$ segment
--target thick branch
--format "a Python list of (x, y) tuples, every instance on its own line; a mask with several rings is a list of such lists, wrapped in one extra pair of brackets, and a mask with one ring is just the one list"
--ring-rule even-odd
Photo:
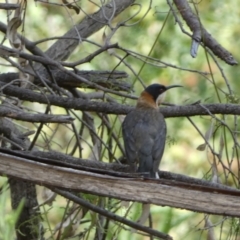
[[(75, 26), (64, 35), (65, 39), (60, 39), (55, 43), (47, 50), (45, 54), (39, 49), (34, 45), (34, 43), (25, 38), (21, 37), (24, 41), (26, 48), (31, 52), (37, 55), (43, 56), (46, 55), (50, 57), (55, 60), (65, 61), (74, 50), (81, 42), (81, 38), (86, 38), (90, 36), (99, 30), (107, 24), (111, 17), (114, 18), (127, 8), (133, 4), (135, 0), (113, 0), (105, 5), (97, 12), (91, 15), (86, 16), (80, 23)], [(6, 25), (0, 22), (0, 31), (6, 33), (6, 29), (7, 29)]]
[[(80, 71), (76, 70), (74, 73), (81, 77), (82, 77), (103, 87), (110, 89), (121, 91), (127, 91), (127, 92), (131, 91), (131, 84), (124, 80), (123, 79), (128, 77), (127, 73), (122, 71), (86, 71), (82, 70)], [(52, 70), (51, 72), (59, 87), (68, 88), (74, 87), (78, 87), (91, 88), (91, 86), (88, 86), (72, 76), (66, 73), (59, 70)], [(11, 81), (19, 78), (19, 73), (4, 73), (0, 74), (0, 78), (2, 82), (8, 83)], [(51, 85), (52, 83), (51, 81), (45, 79), (51, 79), (49, 75), (45, 69), (41, 72), (41, 76), (47, 84)], [(35, 77), (34, 84), (42, 84), (41, 80)]]
[[(86, 38), (90, 36), (99, 30), (106, 25), (109, 24), (109, 20), (113, 19), (128, 7), (132, 5), (135, 0), (113, 0), (105, 5), (97, 12), (91, 15), (87, 16), (78, 24), (66, 33), (63, 37), (68, 38), (75, 38), (71, 40), (69, 39), (60, 39), (49, 48), (46, 52), (46, 54), (55, 60), (59, 60), (63, 61), (67, 59), (81, 41), (81, 38)], [(76, 38), (79, 39), (80, 40), (76, 40)]]
[[(129, 165), (114, 163), (106, 163), (101, 161), (97, 161), (86, 159), (75, 158), (69, 155), (53, 151), (48, 152), (36, 151), (37, 150), (31, 151), (13, 151), (6, 149), (0, 148), (0, 152), (27, 159), (42, 163), (44, 163), (56, 166), (71, 168), (75, 169), (82, 170), (94, 173), (105, 174), (117, 177), (124, 177), (131, 178), (138, 177), (141, 175), (138, 173), (132, 173)], [(233, 190), (231, 187), (224, 185), (207, 181), (206, 180), (198, 179), (180, 174), (172, 173), (165, 171), (159, 171), (159, 175), (161, 176), (161, 179), (171, 180), (178, 182), (180, 185), (181, 183), (191, 185), (189, 184), (198, 185), (200, 188), (205, 186), (208, 187), (221, 190), (224, 189), (229, 190)]]
[(171, 182), (166, 180), (144, 179), (139, 178), (115, 177), (68, 168), (59, 167), (41, 163), (1, 153), (0, 164), (1, 164), (0, 173), (41, 184), (54, 187), (59, 187), (79, 191), (131, 201), (135, 201), (154, 204), (162, 206), (168, 206), (206, 213), (219, 215), (240, 217), (240, 213), (235, 210), (240, 208), (239, 195), (240, 197), (240, 191), (234, 190), (221, 190), (205, 188), (203, 189), (195, 188), (181, 185), (180, 187), (175, 181)]
[[(0, 148), (0, 152), (16, 157), (18, 157), (49, 165), (69, 168), (81, 170), (93, 173), (104, 174), (111, 176), (118, 177), (135, 178), (141, 175), (138, 173), (132, 173), (129, 165), (114, 163), (105, 163), (105, 162), (86, 159), (76, 158), (66, 154), (61, 153), (54, 151), (46, 152), (34, 150), (34, 151), (15, 151), (3, 148)], [(174, 181), (180, 186), (186, 184), (190, 187), (192, 185), (196, 188), (201, 189), (205, 187), (220, 191), (221, 190), (228, 190), (233, 191), (233, 188), (228, 186), (217, 183), (215, 183), (204, 180), (191, 177), (180, 174), (172, 173), (165, 171), (159, 171), (159, 175), (160, 175), (162, 180), (163, 179)]]
[[(47, 57), (45, 57), (33, 55), (28, 54), (24, 52), (20, 52), (14, 49), (13, 49), (0, 45), (0, 55), (2, 54), (5, 58), (9, 58), (9, 56), (16, 57), (16, 58), (20, 57), (30, 61), (33, 61), (41, 63), (46, 66), (46, 65), (56, 67), (67, 74), (77, 79), (83, 83), (81, 84), (85, 84), (89, 87), (95, 88), (102, 91), (115, 94), (119, 94), (119, 91), (115, 90), (111, 90), (103, 87), (97, 84), (92, 81), (88, 81), (88, 80), (84, 78), (79, 76), (72, 72), (62, 67), (60, 63)], [(129, 97), (128, 95), (121, 93), (121, 96)], [(28, 71), (28, 73), (32, 74), (32, 73)]]
[[(19, 99), (27, 101), (53, 105), (65, 108), (78, 110), (87, 111), (101, 112), (111, 114), (126, 114), (131, 111), (133, 107), (119, 104), (115, 103), (111, 103), (92, 101), (81, 99), (79, 99), (49, 95), (44, 95), (40, 93), (34, 92), (28, 89), (18, 88), (20, 87), (10, 86), (4, 87), (5, 83), (0, 82), (0, 87), (3, 87), (2, 92), (10, 96), (18, 97)], [(223, 114), (240, 115), (240, 106), (237, 104), (197, 104), (195, 105), (178, 106), (166, 107), (161, 107), (160, 110), (164, 114), (165, 118), (172, 117), (197, 116), (195, 115), (209, 115), (209, 111), (213, 114)]]

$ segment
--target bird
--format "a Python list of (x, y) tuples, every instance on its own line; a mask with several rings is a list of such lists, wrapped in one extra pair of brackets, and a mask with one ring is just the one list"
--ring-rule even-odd
[(141, 94), (137, 101), (136, 107), (130, 112), (126, 116), (122, 124), (122, 132), (127, 163), (130, 167), (132, 171), (141, 173), (144, 177), (155, 178), (159, 178), (158, 170), (164, 151), (167, 131), (166, 124), (163, 114), (159, 110), (158, 105), (162, 103), (167, 90), (177, 87), (183, 87), (180, 85), (174, 85), (166, 86), (156, 83), (148, 86)]

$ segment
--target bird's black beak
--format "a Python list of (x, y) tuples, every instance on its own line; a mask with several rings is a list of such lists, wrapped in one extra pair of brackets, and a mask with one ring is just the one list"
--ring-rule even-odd
[(180, 87), (184, 87), (180, 85), (169, 85), (171, 86), (167, 86), (166, 89), (167, 90), (172, 89), (170, 88)]

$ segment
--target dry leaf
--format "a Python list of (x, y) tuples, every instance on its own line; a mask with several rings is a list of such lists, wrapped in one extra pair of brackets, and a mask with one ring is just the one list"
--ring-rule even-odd
[(202, 151), (204, 151), (206, 148), (206, 143), (202, 144), (200, 144), (197, 148), (197, 150)]
[(66, 0), (62, 0), (62, 1), (66, 6), (67, 8), (75, 10), (75, 11), (78, 15), (80, 12), (80, 8), (79, 8), (76, 6), (70, 3)]
[[(206, 139), (207, 143), (212, 136), (214, 123), (212, 118), (212, 120), (209, 128), (205, 134), (205, 141)], [(206, 148), (207, 144), (205, 143), (201, 144), (197, 147), (197, 150), (202, 151), (204, 151)]]
[(20, 17), (14, 17), (9, 21), (7, 29), (7, 38), (8, 38), (10, 43), (12, 47), (19, 51), (22, 50), (22, 44), (21, 40), (18, 36), (17, 31), (18, 27), (20, 26), (22, 22)]

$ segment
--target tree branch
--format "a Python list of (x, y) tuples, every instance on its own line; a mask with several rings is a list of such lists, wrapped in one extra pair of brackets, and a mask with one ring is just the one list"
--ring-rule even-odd
[(0, 9), (9, 10), (14, 10), (20, 7), (20, 4), (16, 4), (4, 3), (0, 3)]
[(71, 40), (67, 39), (60, 39), (49, 48), (45, 53), (53, 59), (63, 61), (67, 59), (74, 50), (81, 42), (81, 38), (86, 38), (90, 36), (99, 30), (106, 25), (109, 24), (109, 20), (114, 18), (127, 8), (133, 4), (135, 0), (112, 0), (112, 1), (101, 7), (99, 11), (91, 15), (87, 16), (78, 24), (67, 32), (63, 37), (66, 38), (75, 38)]
[[(107, 89), (97, 84), (90, 80), (90, 81), (84, 78), (79, 76), (71, 71), (70, 71), (66, 69), (58, 62), (49, 58), (50, 57), (45, 57), (28, 54), (24, 52), (20, 52), (14, 49), (13, 49), (0, 45), (0, 55), (1, 53), (6, 60), (8, 60), (11, 64), (15, 63), (9, 59), (10, 56), (18, 58), (20, 57), (27, 60), (31, 61), (35, 61), (41, 63), (46, 66), (50, 66), (58, 68), (61, 71), (66, 74), (67, 74), (72, 77), (78, 79), (78, 81), (82, 82), (82, 84), (86, 84), (89, 87), (104, 91), (104, 92), (109, 93), (117, 94), (123, 96), (128, 97), (130, 96), (122, 93), (119, 93), (119, 91)], [(30, 71), (25, 71), (26, 73), (36, 76)], [(21, 70), (24, 71), (20, 66), (18, 65), (14, 65), (17, 67)]]
[(97, 206), (90, 203), (85, 200), (80, 198), (73, 194), (69, 192), (61, 190), (62, 189), (52, 188), (53, 191), (70, 200), (84, 207), (102, 215), (112, 220), (120, 222), (136, 229), (147, 233), (150, 235), (152, 235), (161, 239), (167, 240), (171, 240), (173, 238), (167, 234), (162, 233), (151, 228), (147, 227), (144, 226), (135, 222), (129, 220), (123, 217), (121, 217), (115, 214)]
[[(0, 148), (0, 152), (17, 157), (18, 157), (49, 165), (70, 168), (100, 174), (105, 174), (110, 176), (119, 177), (134, 178), (142, 176), (140, 173), (132, 173), (129, 165), (114, 163), (105, 163), (105, 162), (86, 159), (76, 158), (66, 154), (61, 153), (54, 151), (46, 152), (34, 150), (30, 151), (15, 151), (3, 148)], [(204, 187), (221, 190), (228, 190), (233, 191), (233, 188), (225, 185), (191, 177), (180, 174), (172, 173), (165, 171), (159, 171), (159, 175), (161, 176), (161, 179), (171, 180), (176, 182), (179, 186), (187, 184), (190, 188), (191, 184), (200, 189)], [(0, 134), (2, 131), (4, 129), (0, 129)]]
[(111, 197), (131, 201), (135, 201), (163, 206), (169, 206), (177, 208), (181, 208), (204, 213), (228, 216), (240, 217), (240, 213), (235, 210), (240, 208), (239, 198), (240, 194), (240, 191), (236, 190), (221, 190), (205, 187), (198, 188), (199, 186), (179, 184), (174, 181), (151, 179), (147, 179), (127, 177), (116, 177), (73, 169), (45, 164), (1, 153), (0, 164), (1, 164), (0, 173), (10, 176), (34, 182), (35, 183), (53, 187), (57, 187), (80, 191), (98, 195)]
[(19, 110), (17, 110), (11, 109), (5, 106), (0, 106), (0, 117), (7, 117), (18, 120), (30, 122), (34, 122), (51, 123), (73, 123), (71, 122), (75, 119), (73, 117), (65, 115), (54, 115), (48, 114), (50, 115), (44, 114), (34, 114), (23, 112)]
[[(206, 46), (218, 57), (230, 65), (238, 65), (237, 61), (233, 58), (232, 54), (229, 52), (218, 43), (216, 39), (215, 39), (209, 34), (200, 21), (198, 16), (195, 15), (191, 8), (186, 0), (173, 0), (182, 17), (186, 22), (189, 27), (193, 33), (192, 38), (193, 42), (196, 41), (196, 44), (193, 43), (192, 47), (195, 48), (194, 45), (199, 44), (197, 43), (201, 42)], [(193, 54), (192, 55), (194, 58), (196, 55), (196, 50), (192, 49)]]
[[(0, 82), (0, 88), (2, 88), (2, 92), (10, 96), (18, 97), (19, 99), (27, 101), (53, 105), (69, 109), (72, 109), (84, 111), (90, 111), (106, 113), (111, 114), (126, 114), (134, 108), (131, 106), (127, 106), (116, 103), (111, 103), (92, 101), (81, 99), (48, 95), (49, 94), (43, 95), (28, 89), (25, 89), (14, 86), (9, 86), (5, 87), (5, 83)], [(209, 111), (213, 114), (223, 114), (240, 115), (240, 106), (237, 104), (197, 104), (193, 105), (177, 106), (165, 107), (161, 107), (160, 110), (166, 118), (173, 117), (198, 116), (196, 115), (209, 115)]]
[[(23, 198), (25, 200), (22, 211), (18, 218), (18, 219), (15, 225), (17, 238), (19, 240), (32, 239), (36, 239), (43, 236), (40, 211), (37, 200), (37, 195), (34, 183), (27, 181), (10, 177), (9, 181), (11, 193), (11, 204), (14, 211), (18, 207)], [(0, 132), (9, 139), (18, 145), (23, 149), (27, 149), (29, 142), (26, 136), (29, 134), (23, 134), (16, 128), (12, 122), (5, 118), (0, 118)], [(13, 144), (11, 146), (14, 150), (16, 146)], [(3, 140), (2, 142), (3, 146), (5, 144)]]
[[(127, 73), (122, 71), (92, 71), (76, 70), (74, 73), (81, 77), (82, 77), (103, 87), (120, 91), (124, 91), (129, 92), (131, 91), (131, 84), (127, 82), (128, 81), (123, 79), (128, 77)], [(68, 88), (76, 88), (78, 87), (91, 88), (91, 86), (88, 86), (77, 79), (73, 77), (66, 73), (59, 70), (52, 70), (51, 73), (59, 87)], [(2, 73), (0, 76), (1, 81), (8, 83), (11, 81), (19, 78), (19, 73)], [(46, 79), (50, 79), (48, 72), (44, 69), (41, 73), (41, 78), (47, 78), (43, 80), (47, 83), (47, 84), (51, 86), (52, 82)], [(34, 81), (35, 84), (42, 85), (42, 83), (40, 79), (36, 77)]]

